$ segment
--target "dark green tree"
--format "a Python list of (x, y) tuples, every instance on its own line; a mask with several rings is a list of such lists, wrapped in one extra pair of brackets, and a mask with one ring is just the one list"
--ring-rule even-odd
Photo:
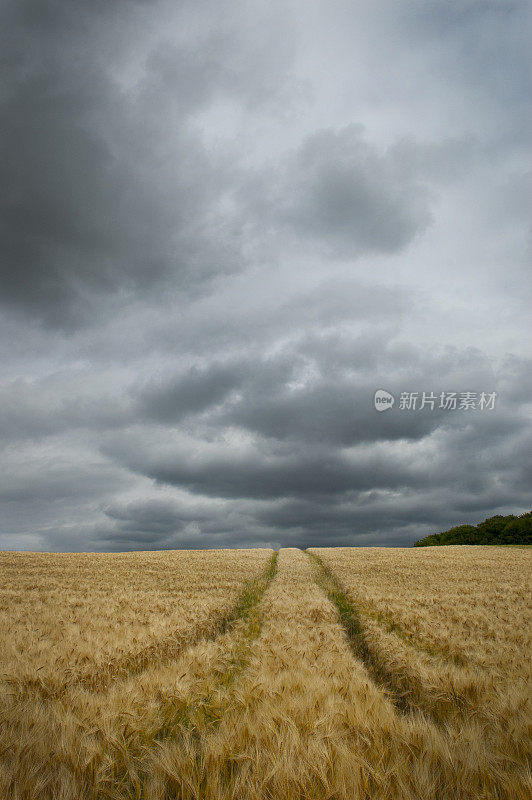
[(488, 518), (476, 526), (466, 524), (454, 527), (446, 531), (430, 535), (416, 542), (414, 546), (452, 545), (459, 544), (488, 545), (496, 545), (511, 544), (528, 545), (532, 544), (532, 511), (519, 516), (511, 515), (504, 516), (498, 515)]

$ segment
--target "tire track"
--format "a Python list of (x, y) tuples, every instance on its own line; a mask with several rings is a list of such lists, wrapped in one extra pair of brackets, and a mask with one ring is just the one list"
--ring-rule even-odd
[(383, 628), (386, 632), (394, 635), (409, 647), (424, 655), (443, 661), (450, 663), (459, 668), (464, 666), (472, 661), (466, 662), (464, 657), (455, 653), (450, 653), (446, 649), (433, 646), (421, 640), (413, 634), (407, 631), (395, 620), (391, 614), (373, 610), (367, 605), (359, 604), (359, 614), (372, 620)]
[(7, 677), (3, 681), (16, 697), (21, 697), (37, 694), (43, 699), (61, 699), (72, 689), (78, 688), (93, 692), (106, 692), (115, 682), (124, 681), (139, 674), (154, 665), (163, 666), (178, 658), (185, 650), (203, 641), (213, 640), (231, 630), (239, 620), (246, 616), (252, 607), (257, 604), (274, 574), (277, 554), (273, 553), (266, 568), (261, 575), (246, 582), (234, 606), (224, 615), (204, 620), (190, 632), (174, 631), (137, 652), (124, 655), (110, 660), (102, 667), (74, 675), (68, 680), (46, 680), (31, 676), (23, 680)]
[(237, 677), (247, 666), (250, 648), (253, 642), (260, 634), (262, 626), (262, 617), (260, 606), (263, 595), (275, 577), (278, 553), (275, 552), (264, 574), (241, 598), (231, 622), (225, 625), (221, 635), (228, 633), (239, 625), (240, 629), (233, 641), (228, 643), (229, 657), (207, 693), (184, 705), (177, 714), (172, 717), (169, 723), (159, 729), (154, 739), (160, 741), (172, 735), (176, 728), (185, 728), (192, 730), (198, 726), (199, 720), (215, 725), (221, 719), (217, 704), (216, 694), (221, 689), (227, 694)]
[[(443, 647), (439, 648), (424, 641), (402, 627), (389, 612), (374, 609), (366, 603), (357, 602), (357, 613), (365, 618), (369, 618), (384, 628), (387, 633), (391, 633), (404, 642), (404, 644), (414, 649), (420, 653), (452, 664), (458, 667), (463, 667), (472, 663), (469, 657), (466, 663), (464, 656), (449, 651)], [(321, 566), (326, 570), (328, 575), (340, 586), (338, 578), (318, 555), (310, 550), (305, 551), (313, 558), (318, 559)]]
[[(380, 632), (378, 623), (374, 621), (375, 628), (373, 634), (362, 621), (360, 614), (332, 572), (315, 553), (307, 553), (315, 567), (317, 582), (337, 609), (341, 622), (354, 653), (365, 665), (373, 681), (386, 692), (398, 710), (403, 714), (423, 714), (437, 724), (441, 724), (444, 720), (466, 714), (472, 705), (478, 709), (479, 693), (494, 690), (490, 682), (483, 686), (479, 685), (478, 676), (473, 677), (463, 670), (442, 660), (438, 663), (435, 656), (412, 646), (409, 640), (404, 637), (393, 639), (394, 633), (389, 630)], [(377, 641), (387, 636), (388, 654), (384, 653)], [(432, 678), (432, 685), (422, 679), (423, 670), (428, 677)], [(410, 655), (404, 652), (410, 644)], [(393, 653), (393, 661), (388, 660)]]
[(231, 620), (215, 640), (219, 645), (219, 652), (213, 655), (212, 663), (206, 664), (206, 668), (213, 676), (208, 682), (208, 689), (191, 694), (187, 699), (177, 698), (159, 698), (158, 711), (161, 722), (151, 731), (149, 739), (130, 737), (127, 747), (114, 747), (113, 740), (106, 742), (105, 747), (113, 753), (112, 769), (98, 788), (98, 797), (120, 798), (129, 799), (138, 797), (143, 785), (139, 781), (139, 775), (143, 776), (142, 781), (151, 781), (155, 772), (152, 763), (168, 745), (179, 748), (187, 755), (187, 770), (200, 776), (203, 771), (203, 742), (206, 734), (211, 734), (221, 724), (225, 712), (232, 703), (232, 687), (237, 678), (248, 666), (253, 645), (261, 632), (263, 620), (261, 602), (264, 594), (275, 577), (278, 553), (274, 552), (266, 571), (243, 592)]
[[(262, 602), (264, 621), (260, 635), (254, 642), (249, 663), (228, 695), (220, 718), (208, 729), (203, 728), (194, 745), (189, 737), (177, 742), (165, 741), (160, 752), (151, 752), (152, 761), (145, 772), (161, 776), (155, 796), (187, 798), (225, 797), (234, 799), (336, 797), (330, 787), (337, 781), (349, 790), (346, 796), (357, 797), (362, 784), (368, 787), (381, 782), (380, 751), (383, 744), (393, 746), (394, 734), (401, 731), (400, 717), (386, 695), (370, 678), (362, 662), (354, 659), (338, 620), (336, 609), (315, 582), (312, 563), (299, 548), (283, 548), (280, 552), (278, 571)], [(378, 725), (376, 737), (368, 736), (370, 720)], [(196, 757), (191, 764), (191, 748), (196, 748)]]
[[(149, 798), (189, 800), (267, 800), (306, 799), (455, 800), (525, 800), (528, 796), (525, 771), (526, 741), (514, 714), (508, 715), (498, 732), (476, 718), (466, 723), (433, 724), (424, 698), (415, 695), (413, 685), (400, 686), (400, 662), (389, 661), (390, 651), (384, 650), (338, 582), (312, 555), (292, 547), (273, 555), (267, 571), (243, 591), (225, 627), (223, 621), (218, 634), (184, 650), (171, 664), (128, 674), (131, 680), (112, 684), (109, 693), (72, 692), (68, 698), (43, 703), (37, 695), (12, 704), (15, 712), (0, 718), (0, 730), (6, 770), (0, 776), (9, 775), (9, 796), (32, 800), (36, 793), (44, 800), (61, 797), (91, 800), (140, 800)], [(517, 732), (520, 744), (511, 741)]]
[[(47, 758), (64, 767), (72, 784), (92, 788), (86, 799), (131, 800), (144, 797), (144, 785), (153, 778), (151, 768), (144, 769), (167, 740), (173, 739), (189, 753), (192, 763), (201, 760), (197, 730), (214, 727), (220, 720), (216, 695), (228, 691), (239, 672), (245, 668), (252, 643), (259, 634), (262, 622), (259, 604), (276, 571), (277, 553), (273, 553), (266, 570), (257, 578), (246, 583), (232, 611), (221, 620), (215, 636), (182, 649), (174, 663), (163, 665), (153, 662), (154, 671), (128, 672), (126, 680), (112, 684), (110, 693), (95, 694), (74, 689), (69, 696), (43, 696), (36, 690), (20, 696), (10, 695), (3, 698), (0, 719), (0, 736), (6, 761), (10, 763), (12, 786), (25, 786), (27, 773), (43, 761), (41, 750), (46, 741)], [(63, 744), (66, 736), (70, 741), (69, 751), (75, 754), (74, 761), (66, 761)], [(43, 778), (42, 798), (56, 798), (55, 790), (46, 786)]]

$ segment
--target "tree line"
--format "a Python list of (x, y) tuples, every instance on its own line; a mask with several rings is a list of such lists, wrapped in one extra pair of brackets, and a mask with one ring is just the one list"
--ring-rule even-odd
[(467, 524), (457, 526), (443, 532), (430, 535), (415, 542), (414, 546), (453, 545), (457, 544), (480, 545), (502, 545), (509, 544), (532, 545), (532, 511), (516, 516), (511, 514), (506, 516), (498, 515), (488, 518), (476, 526)]

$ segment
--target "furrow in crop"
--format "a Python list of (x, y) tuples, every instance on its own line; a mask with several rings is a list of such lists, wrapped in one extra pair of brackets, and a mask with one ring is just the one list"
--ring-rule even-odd
[[(391, 703), (369, 678), (362, 663), (354, 659), (345, 641), (335, 608), (315, 583), (309, 559), (299, 550), (289, 548), (280, 550), (278, 571), (262, 601), (263, 624), (260, 636), (255, 640), (248, 666), (235, 681), (219, 722), (201, 731), (197, 743), (198, 756), (192, 764), (190, 739), (179, 743), (167, 740), (155, 754), (148, 774), (156, 776), (149, 798), (178, 797), (184, 800), (246, 800), (299, 798), (366, 798), (365, 781), (369, 790), (382, 782), (371, 765), (376, 751), (379, 757), (402, 724)], [(368, 733), (374, 723), (378, 726), (375, 737)]]
[(139, 651), (126, 654), (110, 660), (98, 668), (76, 674), (66, 679), (63, 675), (56, 680), (41, 679), (33, 674), (24, 679), (20, 678), (14, 679), (7, 678), (5, 682), (9, 685), (15, 695), (20, 696), (36, 693), (43, 698), (62, 698), (72, 689), (77, 687), (93, 692), (105, 692), (115, 682), (122, 681), (139, 674), (155, 664), (161, 666), (174, 660), (185, 650), (203, 640), (213, 639), (231, 629), (247, 612), (256, 603), (270, 581), (275, 569), (276, 553), (274, 553), (262, 575), (246, 582), (235, 606), (222, 616), (210, 616), (200, 622), (188, 632), (174, 631)]
[(145, 797), (146, 787), (154, 777), (145, 765), (167, 740), (171, 740), (195, 762), (199, 755), (197, 748), (198, 730), (213, 728), (222, 713), (223, 699), (239, 671), (244, 669), (251, 643), (261, 630), (260, 601), (274, 574), (277, 556), (275, 552), (266, 570), (258, 579), (248, 582), (230, 618), (225, 619), (216, 638), (203, 640), (181, 652), (175, 660), (167, 664), (153, 662), (143, 671), (110, 685), (107, 692), (92, 692), (80, 685), (72, 686), (64, 697), (43, 698), (37, 693), (23, 697), (5, 696), (0, 721), (0, 746), (4, 753), (4, 773), (0, 774), (0, 787), (5, 776), (19, 800), (33, 800), (35, 784), (40, 786), (39, 797), (45, 800), (55, 800), (59, 793), (67, 800), (96, 800)]
[(316, 581), (337, 609), (342, 624), (355, 656), (363, 662), (369, 674), (375, 683), (385, 690), (396, 707), (403, 713), (416, 711), (407, 692), (397, 690), (393, 678), (380, 654), (368, 642), (358, 613), (338, 582), (331, 572), (318, 556), (313, 553), (307, 553), (315, 568)]
[(160, 728), (154, 738), (159, 741), (175, 734), (177, 729), (187, 728), (192, 731), (202, 727), (213, 725), (220, 721), (230, 688), (237, 677), (246, 667), (250, 656), (250, 646), (260, 633), (262, 625), (262, 617), (260, 605), (261, 599), (276, 573), (277, 551), (272, 557), (267, 570), (259, 581), (254, 582), (242, 596), (232, 620), (224, 626), (222, 634), (232, 629), (239, 623), (239, 631), (228, 643), (223, 666), (207, 691), (189, 700), (181, 706), (177, 714), (172, 714), (170, 709), (170, 717), (165, 725)]
[[(203, 748), (202, 743), (205, 737), (219, 725), (232, 701), (232, 687), (238, 676), (248, 665), (253, 644), (259, 635), (262, 627), (261, 599), (275, 575), (278, 554), (274, 553), (267, 569), (260, 579), (250, 583), (241, 597), (231, 622), (226, 624), (219, 637), (213, 642), (210, 657), (206, 659), (204, 680), (180, 694), (158, 693), (157, 721), (151, 725), (148, 736), (132, 736), (125, 748), (116, 748), (111, 770), (98, 784), (98, 798), (128, 799), (143, 797), (145, 788), (152, 792), (159, 772), (154, 766), (164, 748), (169, 746), (180, 753), (183, 759), (184, 775), (189, 772), (191, 781), (198, 781), (197, 792), (201, 796)], [(110, 745), (107, 740), (105, 750)]]
[(316, 568), (316, 579), (338, 611), (342, 624), (356, 656), (362, 660), (374, 681), (387, 691), (397, 708), (403, 713), (413, 713), (422, 712), (439, 724), (443, 719), (458, 715), (466, 709), (468, 699), (475, 703), (481, 690), (477, 677), (466, 674), (455, 667), (405, 646), (404, 640), (382, 630), (376, 622), (365, 620), (351, 601), (334, 575), (315, 553), (308, 553)]

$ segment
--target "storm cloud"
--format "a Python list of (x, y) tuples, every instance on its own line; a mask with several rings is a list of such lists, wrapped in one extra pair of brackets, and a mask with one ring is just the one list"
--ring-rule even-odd
[[(110, 550), (227, 546), (408, 545), (421, 536), (492, 514), (529, 511), (532, 480), (530, 408), (532, 392), (529, 314), (531, 251), (528, 45), (532, 31), (530, 4), (517, 0), (454, 2), (225, 2), (7, 0), (0, 11), (2, 65), (0, 151), (0, 446), (4, 475), (0, 487), (0, 547), (7, 549)], [(476, 397), (476, 408), (445, 408), (439, 398), (452, 392)], [(379, 388), (394, 394), (395, 404), (385, 412), (375, 410), (374, 395)], [(482, 394), (496, 393), (492, 408), (477, 405)], [(416, 408), (404, 407), (408, 395), (416, 395)]]

